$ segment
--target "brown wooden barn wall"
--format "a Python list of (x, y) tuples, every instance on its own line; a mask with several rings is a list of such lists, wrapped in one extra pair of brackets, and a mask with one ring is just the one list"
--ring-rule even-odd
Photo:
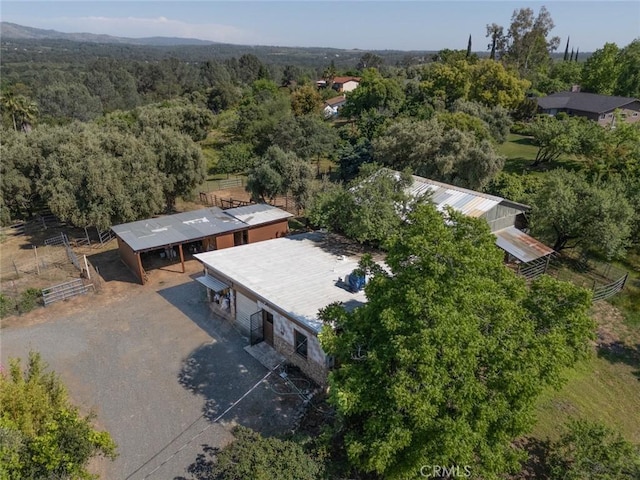
[(138, 254), (132, 250), (130, 246), (123, 241), (118, 237), (117, 237), (119, 252), (121, 258), (124, 263), (128, 266), (131, 271), (142, 284), (144, 284), (143, 275), (140, 269), (140, 259)]
[(248, 243), (253, 243), (266, 240), (278, 238), (286, 235), (288, 231), (288, 222), (286, 219), (280, 222), (267, 225), (264, 225), (253, 228), (248, 231)]
[(229, 234), (225, 234), (217, 236), (215, 240), (216, 244), (216, 249), (220, 250), (221, 249), (232, 247), (234, 246), (234, 234), (232, 233), (227, 233)]

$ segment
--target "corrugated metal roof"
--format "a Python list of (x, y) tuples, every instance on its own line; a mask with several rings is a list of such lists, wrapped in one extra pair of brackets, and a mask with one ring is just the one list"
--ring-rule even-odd
[(254, 204), (246, 206), (238, 207), (225, 210), (225, 213), (251, 226), (262, 224), (293, 217), (291, 213), (273, 206), (266, 204)]
[(220, 292), (230, 287), (227, 284), (214, 277), (205, 274), (205, 275), (195, 278), (195, 280), (215, 292)]
[(111, 227), (114, 233), (129, 245), (135, 251), (141, 251), (160, 248), (166, 245), (183, 243), (226, 232), (240, 229), (247, 226), (243, 222), (227, 214), (219, 208), (214, 207), (162, 217), (123, 224)]
[(359, 257), (343, 255), (340, 246), (330, 241), (331, 236), (317, 232), (296, 235), (240, 246), (233, 248), (197, 254), (194, 256), (214, 272), (218, 272), (222, 279), (243, 286), (265, 302), (278, 308), (318, 333), (323, 325), (317, 317), (319, 310), (333, 302), (343, 302), (347, 308), (353, 308), (366, 302), (364, 291), (352, 293), (336, 285), (339, 277), (343, 279), (358, 267)]
[(280, 219), (289, 218), (291, 214), (274, 206), (263, 204), (257, 204), (224, 210), (217, 207), (208, 208), (113, 226), (111, 230), (135, 251), (144, 251), (201, 239), (207, 237), (238, 230), (251, 226), (265, 224)]
[(413, 184), (405, 191), (412, 196), (419, 196), (429, 192), (431, 195), (430, 199), (436, 206), (441, 212), (445, 206), (449, 206), (465, 215), (473, 217), (479, 217), (501, 202), (503, 198), (439, 182), (413, 175)]
[(494, 233), (497, 239), (496, 244), (501, 248), (509, 253), (521, 261), (526, 263), (553, 253), (555, 251), (539, 241), (514, 227), (512, 226), (495, 232)]

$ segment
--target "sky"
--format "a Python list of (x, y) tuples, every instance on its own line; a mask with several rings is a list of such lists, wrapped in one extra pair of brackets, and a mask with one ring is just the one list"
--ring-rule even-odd
[(582, 52), (597, 50), (607, 42), (614, 42), (621, 47), (640, 37), (640, 0), (626, 1), (564, 1), (528, 2), (472, 0), (464, 1), (379, 1), (361, 0), (309, 1), (305, 0), (289, 1), (216, 1), (212, 0), (190, 1), (60, 1), (2, 0), (0, 7), (0, 20), (28, 26), (67, 32), (85, 32), (137, 38), (153, 36), (187, 37), (234, 44), (313, 47), (329, 47), (368, 50), (416, 50), (465, 49), (470, 34), (474, 51), (485, 51), (487, 46), (486, 25), (494, 22), (508, 28), (513, 10), (530, 6), (536, 14), (543, 4), (547, 7), (555, 23), (552, 34), (561, 37), (561, 51), (569, 35), (572, 45)]

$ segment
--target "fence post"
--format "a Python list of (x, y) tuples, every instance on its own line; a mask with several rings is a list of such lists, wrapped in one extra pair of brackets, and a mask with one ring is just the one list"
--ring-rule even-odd
[(87, 273), (87, 276), (88, 280), (91, 280), (91, 277), (89, 268), (86, 255), (82, 255), (84, 256), (85, 269)]
[(35, 258), (36, 270), (37, 274), (40, 275), (39, 263), (38, 261), (37, 248), (34, 244), (33, 246), (33, 249)]

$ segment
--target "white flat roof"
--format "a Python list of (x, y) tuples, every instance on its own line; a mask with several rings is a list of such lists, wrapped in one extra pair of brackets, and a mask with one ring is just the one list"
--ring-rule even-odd
[(322, 322), (316, 317), (320, 309), (334, 302), (343, 302), (346, 309), (350, 310), (366, 302), (364, 291), (352, 293), (336, 285), (339, 278), (343, 279), (358, 267), (359, 256), (345, 254), (344, 245), (332, 240), (332, 235), (315, 232), (284, 237), (226, 249), (198, 254), (194, 256), (210, 269), (212, 274), (221, 273), (221, 280), (228, 281), (241, 286), (253, 293), (264, 302), (277, 308), (317, 332), (322, 328)]

